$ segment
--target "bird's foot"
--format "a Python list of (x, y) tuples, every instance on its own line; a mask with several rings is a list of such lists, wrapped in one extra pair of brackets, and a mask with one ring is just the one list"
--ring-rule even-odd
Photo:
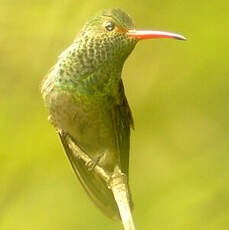
[(85, 164), (88, 168), (88, 172), (89, 171), (95, 170), (94, 169), (100, 160), (103, 156), (105, 154), (100, 154), (100, 155), (94, 158), (95, 159), (88, 162)]

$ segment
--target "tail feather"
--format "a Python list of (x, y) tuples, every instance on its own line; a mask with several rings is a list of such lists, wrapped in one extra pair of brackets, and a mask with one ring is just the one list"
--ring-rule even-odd
[(63, 145), (66, 153), (71, 164), (76, 174), (85, 190), (88, 194), (89, 196), (99, 209), (107, 216), (112, 219), (116, 220), (120, 220), (120, 216), (118, 207), (111, 189), (109, 189), (106, 182), (98, 175), (93, 171), (89, 171), (87, 166), (85, 166), (85, 162), (82, 160), (76, 157), (70, 148), (69, 149), (68, 141), (66, 138), (66, 134), (60, 133), (59, 134), (60, 138)]

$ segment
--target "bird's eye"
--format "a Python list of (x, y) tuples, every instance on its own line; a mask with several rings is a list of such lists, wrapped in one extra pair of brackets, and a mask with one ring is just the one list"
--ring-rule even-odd
[(111, 31), (114, 30), (115, 26), (115, 23), (111, 21), (107, 21), (109, 22), (105, 22), (104, 27), (105, 27), (107, 31)]

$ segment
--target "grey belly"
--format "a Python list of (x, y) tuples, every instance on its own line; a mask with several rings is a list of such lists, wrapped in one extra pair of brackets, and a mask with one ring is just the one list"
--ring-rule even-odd
[(112, 110), (111, 112), (112, 105), (107, 104), (106, 102), (93, 100), (77, 100), (70, 96), (64, 95), (58, 95), (51, 107), (50, 110), (52, 116), (58, 129), (60, 129), (67, 133), (71, 135), (81, 148), (89, 155), (93, 158), (100, 157), (102, 154), (103, 156), (100, 161), (100, 165), (110, 170), (119, 162), (119, 159), (116, 142), (116, 136), (114, 130), (112, 118)]

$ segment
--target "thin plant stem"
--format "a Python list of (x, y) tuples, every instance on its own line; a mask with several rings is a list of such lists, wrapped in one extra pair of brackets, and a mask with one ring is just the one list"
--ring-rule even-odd
[(129, 191), (125, 174), (123, 174), (119, 168), (120, 167), (116, 167), (112, 176), (110, 183), (110, 187), (112, 191), (119, 209), (120, 214), (124, 228), (126, 230), (135, 230), (135, 226), (133, 220), (132, 214), (130, 206)]
[[(127, 181), (125, 174), (123, 174), (118, 166), (116, 166), (113, 173), (109, 173), (105, 170), (98, 164), (96, 164), (93, 168), (93, 169), (107, 184), (108, 188), (112, 190), (115, 199), (117, 204), (122, 221), (124, 229), (125, 230), (136, 230), (135, 227), (132, 216), (132, 214), (130, 206), (129, 191)], [(87, 165), (92, 165), (93, 161), (90, 156), (89, 156), (77, 146), (70, 136), (66, 136), (67, 141), (70, 149), (71, 149), (75, 156), (76, 157), (84, 161), (86, 166)]]

